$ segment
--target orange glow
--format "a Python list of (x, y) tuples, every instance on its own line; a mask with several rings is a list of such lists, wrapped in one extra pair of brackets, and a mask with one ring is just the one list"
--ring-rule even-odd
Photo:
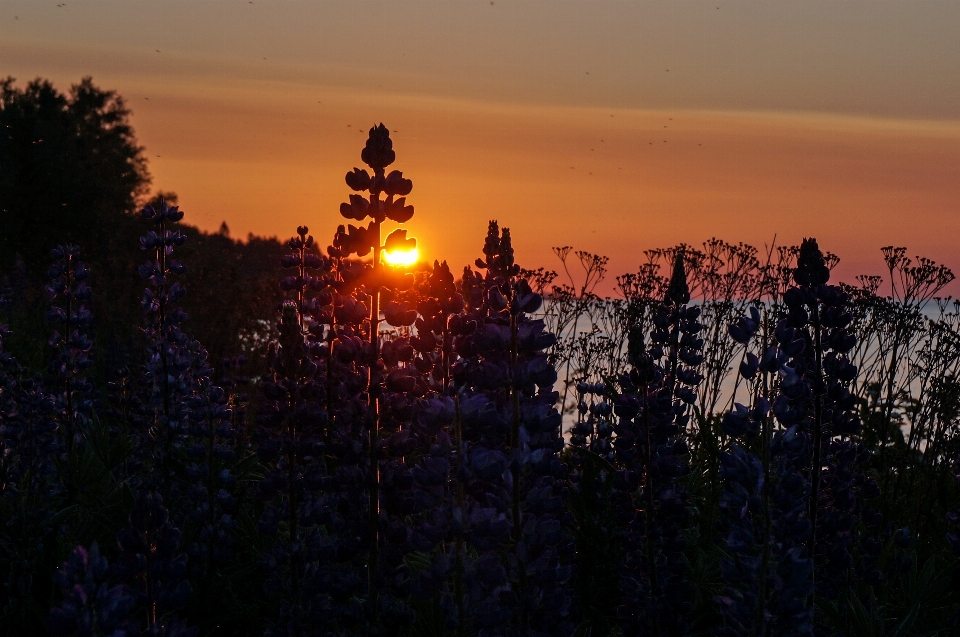
[[(960, 232), (960, 114), (946, 92), (925, 108), (901, 108), (889, 100), (949, 90), (949, 70), (937, 67), (960, 58), (935, 52), (954, 49), (956, 37), (935, 48), (922, 76), (878, 71), (867, 84), (845, 81), (834, 69), (863, 71), (861, 62), (895, 54), (885, 43), (872, 58), (864, 48), (847, 63), (816, 64), (793, 51), (805, 64), (763, 64), (763, 69), (804, 71), (801, 79), (777, 76), (758, 79), (737, 47), (734, 61), (673, 59), (699, 50), (678, 40), (667, 64), (648, 63), (659, 54), (625, 56), (644, 63), (636, 72), (609, 61), (606, 72), (577, 67), (576, 74), (528, 82), (513, 72), (512, 60), (547, 60), (542, 56), (512, 56), (501, 78), (418, 69), (408, 56), (396, 58), (407, 72), (381, 77), (362, 75), (350, 44), (324, 44), (311, 66), (258, 54), (203, 51), (130, 40), (92, 41), (61, 12), (62, 25), (43, 14), (45, 3), (19, 3), (39, 13), (34, 21), (25, 14), (4, 29), (3, 70), (23, 82), (38, 75), (51, 78), (60, 91), (88, 73), (100, 87), (119, 90), (133, 111), (132, 123), (149, 161), (154, 190), (176, 191), (188, 222), (213, 233), (226, 221), (235, 239), (255, 235), (285, 238), (305, 223), (325, 246), (343, 219), (337, 210), (348, 194), (342, 175), (357, 163), (370, 126), (381, 121), (390, 128), (399, 170), (415, 182), (408, 203), (416, 206), (417, 235), (423, 242), (423, 261), (446, 260), (455, 271), (480, 256), (488, 219), (511, 229), (517, 261), (527, 268), (559, 268), (550, 247), (566, 245), (611, 257), (600, 294), (615, 294), (615, 276), (638, 269), (646, 249), (684, 242), (696, 246), (712, 236), (755, 244), (798, 245), (804, 236), (816, 236), (822, 248), (842, 256), (835, 277), (851, 283), (857, 274), (886, 274), (879, 247), (905, 244), (911, 256), (923, 255), (959, 269), (955, 238)], [(278, 20), (277, 10), (243, 2), (241, 9)], [(226, 36), (188, 40), (222, 45), (246, 40)], [(447, 39), (430, 49), (430, 61), (455, 62), (440, 54)], [(743, 42), (745, 37), (723, 39), (711, 30), (710, 56), (719, 42)], [(718, 69), (729, 69), (729, 95), (714, 75)], [(226, 12), (224, 3), (193, 3), (205, 11)], [(446, 84), (455, 76), (461, 86), (484, 87), (481, 95)], [(833, 87), (861, 87), (831, 98)], [(855, 36), (886, 32), (855, 27)], [(533, 93), (514, 93), (509, 87), (523, 84)], [(616, 87), (616, 94), (602, 92), (601, 81)], [(550, 62), (551, 72), (567, 73), (562, 65)], [(721, 18), (726, 12), (710, 7), (709, 15)], [(928, 24), (947, 25), (957, 22), (941, 18)], [(289, 28), (271, 30), (289, 39)], [(638, 40), (631, 22), (630, 47)], [(701, 3), (680, 3), (692, 12)], [(913, 14), (897, 8), (901, 21)], [(92, 24), (99, 13), (82, 14)], [(832, 57), (839, 49), (820, 46)], [(960, 280), (947, 291), (957, 295)], [(597, 3), (557, 3), (572, 7)]]
[(384, 260), (387, 264), (395, 266), (410, 266), (416, 263), (419, 257), (418, 250), (416, 248), (406, 251), (384, 251), (383, 254)]

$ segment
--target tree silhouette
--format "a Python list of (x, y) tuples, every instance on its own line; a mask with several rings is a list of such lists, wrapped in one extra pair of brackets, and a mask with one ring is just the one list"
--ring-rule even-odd
[(91, 251), (99, 242), (94, 240), (100, 229), (133, 209), (137, 200), (145, 195), (151, 181), (142, 147), (138, 146), (129, 119), (130, 112), (117, 92), (97, 88), (88, 76), (72, 87), (67, 95), (58, 92), (48, 80), (35, 79), (22, 89), (15, 87), (13, 77), (0, 81), (0, 166), (0, 224), (4, 229), (0, 241), (0, 268), (9, 269), (18, 253), (28, 266), (44, 262), (51, 244), (81, 244)]

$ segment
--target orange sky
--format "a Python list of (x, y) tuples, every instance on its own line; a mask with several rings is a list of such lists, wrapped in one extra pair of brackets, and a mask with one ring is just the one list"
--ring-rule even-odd
[(488, 218), (512, 228), (520, 261), (527, 266), (553, 265), (550, 246), (567, 245), (611, 256), (611, 275), (635, 269), (645, 248), (717, 237), (761, 245), (777, 234), (779, 244), (815, 235), (824, 247), (842, 256), (840, 275), (882, 272), (879, 246), (896, 244), (960, 269), (960, 51), (954, 27), (960, 23), (960, 3), (854, 2), (506, 2), (296, 2), (290, 1), (66, 2), (0, 0), (0, 75), (51, 77), (63, 90), (85, 73), (126, 97), (157, 188), (177, 191), (189, 222), (214, 230), (225, 220), (234, 234), (289, 235), (302, 222), (326, 240), (341, 220), (336, 209), (348, 193), (342, 175), (357, 164), (368, 126), (382, 120), (393, 132), (398, 168), (414, 181), (415, 218), (408, 224), (426, 258), (441, 257), (461, 265), (477, 257)]

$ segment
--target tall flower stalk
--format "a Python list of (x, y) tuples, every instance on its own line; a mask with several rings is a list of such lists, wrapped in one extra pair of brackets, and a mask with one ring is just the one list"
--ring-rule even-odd
[(654, 311), (649, 346), (644, 344), (642, 331), (632, 330), (630, 349), (631, 372), (620, 377), (621, 394), (616, 400), (617, 423), (614, 460), (619, 472), (615, 486), (621, 493), (618, 500), (626, 527), (626, 555), (621, 584), (623, 595), (618, 613), (625, 634), (686, 634), (690, 603), (690, 586), (685, 572), (683, 531), (689, 522), (686, 493), (680, 480), (689, 472), (689, 452), (686, 442), (686, 430), (689, 420), (688, 406), (696, 400), (696, 388), (704, 378), (696, 370), (702, 360), (699, 316), (700, 308), (691, 305), (682, 250), (674, 256), (673, 272), (662, 301)]
[[(746, 350), (739, 374), (751, 387), (752, 406), (738, 405), (723, 418), (724, 432), (736, 441), (722, 457), (725, 486), (721, 505), (726, 514), (727, 543), (732, 552), (723, 569), (727, 587), (718, 599), (727, 622), (721, 633), (742, 635), (783, 634), (808, 635), (814, 633), (813, 592), (832, 599), (851, 583), (858, 524), (875, 524), (860, 502), (876, 495), (876, 483), (861, 474), (866, 457), (856, 437), (861, 427), (849, 387), (858, 372), (847, 356), (857, 343), (848, 327), (852, 318), (848, 308), (851, 299), (838, 287), (827, 285), (831, 273), (815, 240), (808, 239), (801, 245), (792, 278), (796, 284), (782, 296), (785, 311), (771, 335), (767, 315), (777, 308), (764, 308), (764, 320), (756, 307), (728, 329), (733, 340), (746, 346), (760, 340), (761, 356)], [(866, 549), (864, 569), (872, 570), (874, 562)], [(779, 426), (771, 433), (772, 416)]]
[[(367, 397), (369, 425), (368, 430), (369, 496), (368, 595), (374, 608), (375, 618), (378, 610), (380, 531), (380, 400), (383, 382), (377, 362), (380, 356), (381, 291), (391, 285), (385, 280), (382, 256), (385, 246), (381, 244), (381, 226), (388, 219), (397, 223), (404, 223), (413, 217), (414, 207), (406, 205), (405, 197), (412, 189), (412, 181), (404, 179), (400, 170), (385, 174), (385, 168), (394, 162), (395, 156), (387, 128), (381, 124), (372, 128), (360, 158), (374, 171), (372, 177), (367, 171), (356, 168), (346, 176), (347, 184), (356, 192), (369, 191), (368, 199), (358, 195), (350, 195), (350, 201), (341, 205), (340, 212), (344, 217), (360, 221), (369, 217), (372, 221), (365, 227), (349, 226), (345, 241), (347, 254), (355, 253), (359, 257), (373, 253), (372, 268), (363, 282), (371, 298), (369, 336)], [(388, 242), (406, 243), (405, 231), (397, 230), (388, 237)]]
[(140, 211), (143, 218), (154, 223), (157, 229), (148, 231), (140, 240), (141, 250), (153, 252), (153, 258), (139, 266), (139, 275), (149, 283), (143, 294), (141, 305), (144, 313), (148, 355), (144, 376), (146, 383), (142, 406), (147, 431), (143, 432), (146, 449), (156, 473), (148, 482), (172, 499), (176, 456), (183, 448), (187, 431), (187, 399), (192, 391), (190, 369), (193, 362), (188, 338), (181, 328), (187, 314), (178, 304), (185, 294), (185, 289), (171, 278), (186, 271), (185, 265), (172, 257), (175, 248), (185, 243), (186, 235), (170, 227), (185, 215), (177, 206), (171, 206), (161, 197), (156, 205), (149, 204)]
[(62, 435), (68, 457), (72, 455), (76, 443), (82, 436), (84, 427), (92, 416), (91, 386), (83, 373), (94, 363), (90, 358), (92, 343), (86, 333), (92, 318), (88, 305), (92, 293), (86, 282), (90, 272), (79, 260), (79, 247), (71, 245), (59, 246), (52, 251), (54, 261), (49, 270), (50, 281), (47, 289), (53, 304), (48, 313), (48, 319), (55, 323), (58, 329), (50, 336), (49, 344), (57, 350), (51, 365), (53, 373)]
[(325, 366), (322, 345), (311, 340), (310, 335), (323, 331), (314, 322), (321, 309), (317, 295), (329, 285), (330, 260), (319, 254), (307, 227), (297, 228), (298, 234), (286, 243), (290, 252), (280, 260), (284, 268), (295, 272), (281, 280), (280, 287), (294, 297), (283, 303), (277, 328), (280, 336), (270, 345), (269, 372), (260, 383), (263, 396), (258, 416), (258, 454), (266, 467), (258, 495), (268, 504), (260, 521), (260, 530), (273, 537), (274, 543), (265, 559), (268, 591), (284, 592), (280, 621), (269, 627), (271, 634), (305, 630), (316, 624), (310, 592), (316, 584), (310, 575), (317, 572), (321, 540), (314, 508), (322, 502), (321, 485), (328, 476), (328, 468), (323, 461), (330, 421), (326, 388), (329, 368)]
[(557, 372), (543, 351), (555, 342), (542, 321), (527, 315), (538, 310), (543, 299), (530, 288), (515, 261), (509, 232), (491, 221), (481, 258), (475, 263), (484, 273), (466, 270), (459, 286), (466, 304), (465, 320), (470, 326), (455, 342), (460, 358), (454, 366), (454, 385), (459, 396), (458, 421), (462, 438), (456, 472), (464, 490), (462, 513), (465, 541), (479, 554), (464, 572), (472, 623), (484, 634), (563, 634), (572, 631), (570, 594), (566, 584), (570, 581), (573, 544), (564, 527), (568, 519), (562, 505), (567, 473), (557, 454), (564, 444), (560, 435), (560, 416), (555, 407), (560, 396), (553, 390)]

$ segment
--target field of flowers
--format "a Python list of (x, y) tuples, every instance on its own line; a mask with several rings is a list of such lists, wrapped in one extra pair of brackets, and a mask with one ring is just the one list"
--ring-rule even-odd
[[(389, 131), (373, 127), (361, 156), (367, 167), (346, 173), (349, 199), (339, 210), (348, 221), (325, 246), (301, 226), (276, 269), (284, 299), (265, 338), (247, 339), (245, 354), (214, 361), (190, 334), (183, 304), (191, 271), (179, 258), (187, 236), (177, 228), (185, 213), (161, 199), (143, 208), (141, 329), (145, 348), (130, 364), (99, 377), (93, 367), (91, 286), (97, 281), (76, 245), (55, 246), (49, 267), (47, 368), (27, 370), (10, 351), (11, 328), (0, 328), (0, 635), (183, 636), (201, 635), (494, 637), (633, 636), (951, 635), (960, 629), (960, 304), (937, 296), (954, 277), (949, 268), (884, 247), (889, 278), (862, 277), (856, 286), (830, 283), (836, 259), (812, 240), (767, 251), (716, 241), (647, 252), (643, 269), (617, 279), (619, 299), (602, 299), (594, 292), (607, 271), (604, 257), (559, 247), (563, 276), (517, 265), (509, 231), (492, 221), (475, 265), (454, 274), (445, 262), (412, 268), (388, 265), (382, 256), (415, 248), (402, 226), (415, 212), (406, 200), (414, 184), (397, 170)], [(13, 298), (0, 290), (0, 317), (13, 310)]]

